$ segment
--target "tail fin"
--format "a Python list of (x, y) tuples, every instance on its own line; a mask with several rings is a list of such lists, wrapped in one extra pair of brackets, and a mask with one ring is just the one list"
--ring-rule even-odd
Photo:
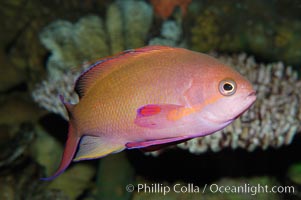
[(62, 96), (60, 96), (60, 97), (68, 112), (69, 116), (69, 123), (68, 138), (66, 144), (61, 162), (59, 167), (55, 173), (50, 177), (46, 178), (41, 178), (41, 180), (43, 180), (48, 181), (53, 179), (63, 173), (66, 168), (68, 167), (72, 160), (74, 156), (77, 149), (78, 144), (80, 140), (80, 137), (77, 136), (76, 131), (76, 130), (73, 125), (74, 121), (72, 115), (72, 111), (73, 105), (65, 102)]

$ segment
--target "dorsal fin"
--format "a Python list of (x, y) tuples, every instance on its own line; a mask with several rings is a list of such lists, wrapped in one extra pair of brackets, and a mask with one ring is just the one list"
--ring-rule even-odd
[(123, 66), (121, 65), (113, 65), (118, 61), (123, 60), (133, 56), (136, 56), (142, 54), (146, 52), (148, 53), (157, 50), (171, 49), (173, 47), (161, 46), (148, 46), (136, 49), (132, 49), (124, 51), (116, 55), (103, 58), (90, 66), (89, 68), (80, 75), (75, 84), (75, 89), (76, 93), (80, 96), (78, 97), (81, 98), (95, 85), (98, 80), (100, 80), (113, 71), (114, 71), (118, 69)]

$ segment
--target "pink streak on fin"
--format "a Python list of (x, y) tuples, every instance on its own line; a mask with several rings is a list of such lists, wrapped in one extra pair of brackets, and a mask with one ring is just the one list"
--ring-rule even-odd
[(75, 86), (75, 90), (76, 92), (79, 96), (81, 98), (96, 84), (98, 80), (100, 80), (105, 77), (112, 72), (116, 70), (117, 70), (123, 66), (122, 64), (128, 60), (128, 58), (130, 58), (143, 55), (157, 51), (171, 50), (175, 48), (170, 47), (160, 46), (147, 46), (140, 48), (127, 50), (115, 55), (106, 57), (101, 59), (90, 66), (87, 70), (82, 73), (76, 81)]
[(131, 142), (126, 144), (126, 146), (128, 149), (143, 148), (156, 145), (160, 145), (168, 143), (170, 143), (182, 140), (191, 139), (187, 136), (181, 136), (179, 137), (169, 138), (154, 140), (145, 141), (135, 142)]
[(48, 181), (53, 179), (60, 175), (60, 174), (64, 172), (64, 170), (68, 167), (72, 160), (77, 149), (78, 144), (80, 139), (76, 134), (76, 130), (74, 129), (72, 115), (72, 106), (74, 105), (64, 102), (63, 96), (60, 96), (60, 97), (66, 108), (68, 112), (70, 118), (69, 123), (68, 137), (64, 151), (60, 165), (56, 172), (50, 177), (45, 178), (41, 178), (41, 180), (43, 180)]
[(181, 143), (188, 141), (189, 140), (193, 138), (187, 138), (189, 139), (185, 139), (181, 140), (168, 143), (155, 145), (150, 146), (143, 148), (139, 149), (143, 152), (150, 152), (160, 150), (167, 147)]
[(141, 126), (139, 127), (153, 128), (157, 129), (170, 127), (174, 125), (176, 121), (172, 121), (168, 119), (168, 114), (172, 111), (182, 108), (184, 107), (180, 105), (168, 104), (158, 104), (160, 105), (154, 104), (149, 104), (137, 109), (137, 113), (135, 121), (134, 121), (136, 125)]
[(150, 104), (148, 105), (147, 105), (143, 107), (138, 109), (137, 114), (138, 115), (143, 116), (141, 117), (145, 116), (149, 116), (154, 115), (160, 113), (161, 109), (159, 105), (154, 105)]

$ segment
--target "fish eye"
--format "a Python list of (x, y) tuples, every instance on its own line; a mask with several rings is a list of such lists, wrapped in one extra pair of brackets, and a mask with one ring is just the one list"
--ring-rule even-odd
[(231, 79), (226, 79), (222, 80), (219, 84), (219, 91), (222, 95), (227, 96), (229, 96), (233, 95), (236, 91), (236, 85), (235, 81), (234, 81)]

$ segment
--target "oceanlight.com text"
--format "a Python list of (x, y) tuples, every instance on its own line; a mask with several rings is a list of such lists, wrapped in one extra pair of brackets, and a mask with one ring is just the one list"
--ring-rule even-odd
[(184, 184), (176, 183), (178, 184), (170, 185), (159, 183), (145, 183), (141, 184), (134, 185), (129, 183), (125, 188), (127, 192), (148, 193), (152, 193), (165, 195), (171, 192), (178, 193), (198, 193), (202, 194), (207, 193), (235, 194), (246, 194), (255, 195), (261, 193), (273, 193), (286, 194), (290, 193), (291, 194), (295, 193), (295, 189), (294, 186), (271, 186), (267, 185), (259, 184), (252, 185), (247, 183), (239, 185), (232, 186), (228, 185), (210, 184), (206, 184), (201, 187), (192, 183)]
[(272, 186), (259, 184), (255, 185), (247, 184), (248, 183), (237, 186), (229, 186), (225, 185), (211, 184), (209, 185), (205, 184), (204, 188), (204, 192), (207, 192), (207, 190), (212, 193), (229, 193), (235, 194), (233, 193), (242, 194), (248, 194), (255, 195), (261, 193), (280, 193), (278, 194), (291, 193), (291, 194), (295, 193), (295, 189), (294, 186)]

